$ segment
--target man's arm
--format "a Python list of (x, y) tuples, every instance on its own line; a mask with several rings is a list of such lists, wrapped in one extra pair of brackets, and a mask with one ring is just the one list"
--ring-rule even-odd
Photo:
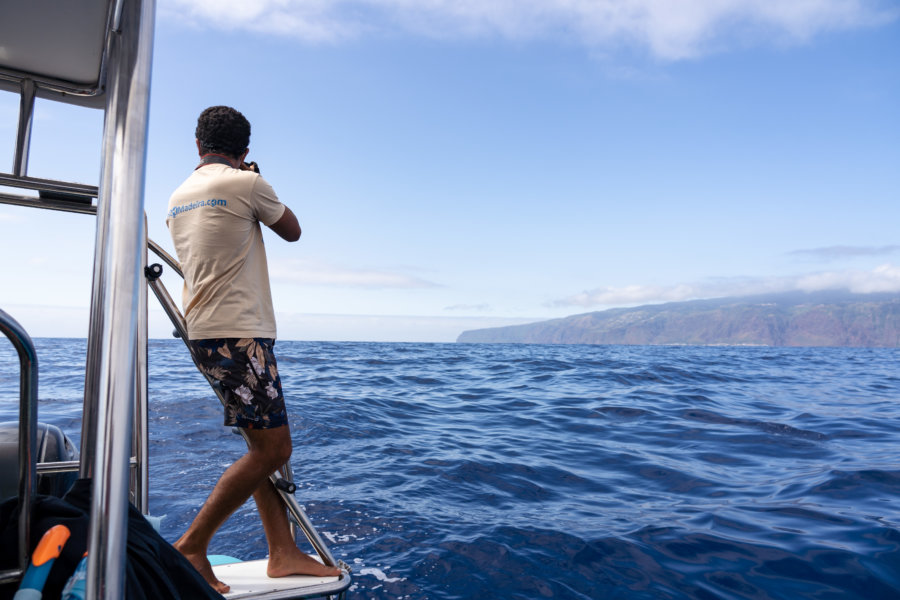
[(289, 207), (285, 206), (285, 210), (280, 219), (268, 227), (287, 242), (296, 242), (301, 236), (301, 229), (298, 221), (296, 217)]

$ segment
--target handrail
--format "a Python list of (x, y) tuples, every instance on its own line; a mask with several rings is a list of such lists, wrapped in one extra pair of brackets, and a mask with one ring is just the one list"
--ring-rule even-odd
[(179, 262), (156, 243), (152, 240), (148, 238), (148, 248), (152, 251), (175, 271), (182, 279), (184, 276)]
[(4, 581), (11, 577), (15, 579), (23, 574), (28, 565), (31, 528), (31, 506), (35, 497), (37, 438), (38, 363), (34, 345), (29, 335), (15, 319), (0, 308), (0, 330), (10, 340), (17, 351), (20, 363), (20, 399), (18, 453), (19, 473), (18, 487), (19, 517), (19, 532), (18, 547), (20, 571), (5, 571), (0, 574), (0, 581)]
[(4, 67), (0, 70), (0, 81), (16, 84), (20, 84), (24, 79), (30, 79), (35, 83), (37, 90), (58, 94), (62, 97), (69, 96), (70, 100), (95, 98), (103, 94), (102, 86), (93, 86), (75, 83), (56, 78), (27, 73)]
[[(70, 461), (40, 462), (36, 464), (36, 470), (38, 474), (52, 474), (72, 472), (78, 472), (81, 463), (77, 460)], [(138, 459), (131, 456), (129, 463), (130, 467), (134, 468), (138, 466)]]
[(98, 187), (94, 185), (45, 179), (23, 175), (0, 173), (0, 185), (38, 191), (42, 191), (59, 194), (63, 194), (74, 197), (78, 197), (78, 201), (89, 203), (98, 196)]
[[(138, 317), (136, 337), (135, 359), (135, 397), (133, 421), (132, 451), (137, 467), (131, 471), (130, 488), (133, 492), (132, 503), (145, 515), (149, 514), (149, 428), (148, 419), (149, 397), (148, 364), (148, 287), (141, 281), (139, 285), (138, 300)], [(140, 271), (143, 272), (146, 267), (147, 255), (146, 251), (140, 251)], [(143, 222), (143, 238), (147, 240), (147, 218), (145, 212)]]
[[(281, 497), (294, 521), (298, 525), (313, 548), (327, 566), (342, 567), (349, 571), (348, 567), (337, 562), (325, 543), (292, 493), (294, 487), (289, 462), (279, 470), (270, 475), (270, 480)], [(147, 280), (149, 285), (175, 328), (175, 332), (185, 344), (192, 359), (206, 379), (223, 405), (226, 403), (219, 384), (200, 369), (196, 358), (188, 342), (186, 324), (184, 318), (159, 277), (162, 272), (162, 266), (157, 263), (147, 268)], [(159, 251), (165, 252), (156, 244), (149, 240), (147, 245), (159, 255)], [(246, 433), (238, 428), (245, 441), (249, 443)]]
[(60, 211), (74, 213), (95, 215), (97, 212), (96, 206), (90, 203), (84, 203), (76, 201), (65, 200), (52, 197), (37, 197), (11, 194), (0, 192), (0, 204), (3, 204)]

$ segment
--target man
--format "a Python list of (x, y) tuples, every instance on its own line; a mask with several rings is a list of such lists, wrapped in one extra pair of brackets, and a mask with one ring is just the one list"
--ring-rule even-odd
[(249, 451), (224, 472), (190, 527), (174, 545), (218, 592), (226, 593), (230, 588), (215, 577), (206, 555), (209, 542), (222, 523), (252, 495), (256, 502), (269, 547), (268, 576), (275, 577), (297, 574), (324, 576), (338, 575), (340, 570), (322, 565), (299, 550), (291, 537), (285, 507), (267, 477), (290, 458), (292, 447), (285, 405), (273, 350), (276, 329), (260, 222), (291, 243), (298, 240), (302, 232), (294, 213), (279, 201), (273, 189), (259, 174), (255, 164), (246, 164), (251, 126), (241, 113), (225, 105), (205, 109), (197, 121), (196, 142), (201, 159), (198, 167), (170, 197), (167, 222), (184, 275), (183, 303), (189, 342), (200, 366), (208, 375), (222, 383), (225, 400), (225, 425), (244, 428), (249, 440)]

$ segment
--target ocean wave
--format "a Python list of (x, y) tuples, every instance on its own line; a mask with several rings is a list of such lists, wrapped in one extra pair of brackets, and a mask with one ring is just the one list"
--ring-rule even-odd
[[(799, 598), (869, 599), (900, 598), (900, 402), (896, 350), (414, 344), (303, 343), (279, 341), (276, 348), (291, 417), (297, 496), (338, 557), (355, 566), (353, 597), (383, 599), (573, 598), (793, 600)], [(151, 390), (151, 513), (167, 514), (162, 533), (171, 540), (182, 533), (225, 467), (244, 453), (243, 441), (222, 425), (221, 408), (178, 340), (153, 340), (150, 349)], [(84, 340), (38, 340), (41, 374), (41, 419), (80, 433)], [(268, 551), (252, 502), (238, 510), (212, 542), (211, 552), (256, 559)], [(0, 416), (17, 417), (18, 369), (14, 353), (0, 349)]]

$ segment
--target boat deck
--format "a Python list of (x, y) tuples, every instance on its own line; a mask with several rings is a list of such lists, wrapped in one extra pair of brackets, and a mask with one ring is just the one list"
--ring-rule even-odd
[(260, 598), (273, 599), (292, 599), (318, 597), (331, 594), (338, 594), (346, 589), (350, 583), (350, 577), (343, 572), (339, 577), (294, 576), (275, 578), (271, 578), (266, 575), (267, 559), (213, 565), (213, 569), (217, 578), (230, 586), (231, 590), (224, 596), (229, 600)]

